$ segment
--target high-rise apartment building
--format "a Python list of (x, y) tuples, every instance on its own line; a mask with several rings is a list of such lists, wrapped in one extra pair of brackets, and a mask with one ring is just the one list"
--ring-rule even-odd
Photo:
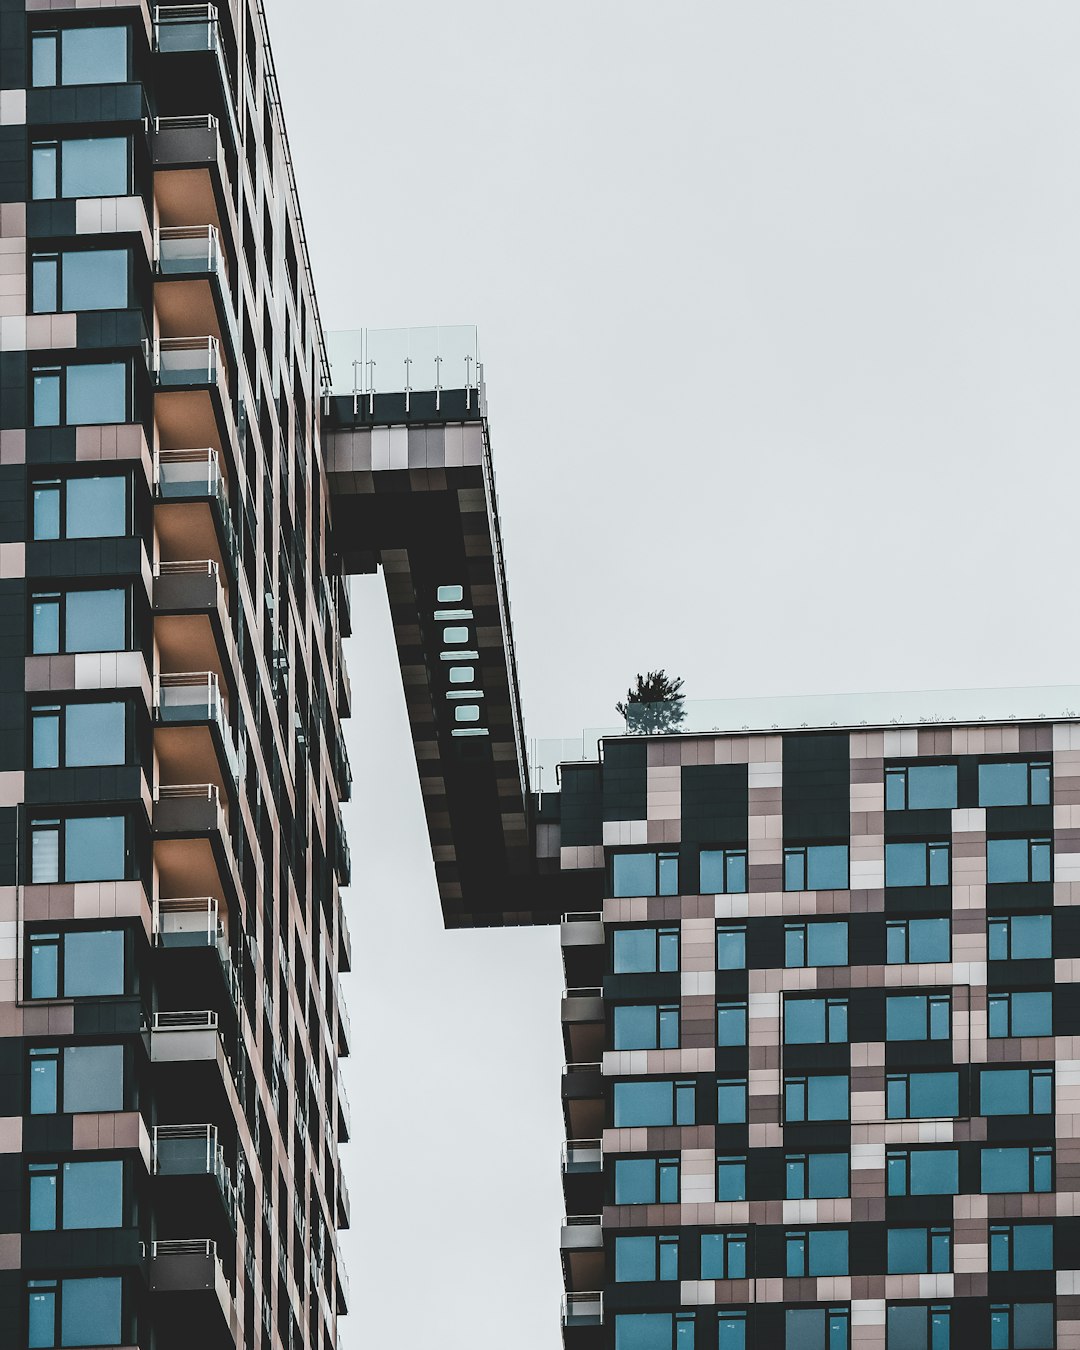
[(142, 0), (0, 0), (0, 938), (0, 1349), (332, 1350), (347, 1297), (334, 1234), (350, 1217), (336, 1149), (349, 1128), (337, 1065), (349, 1042), (337, 977), (350, 961), (339, 890), (350, 874), (339, 809), (350, 782), (340, 723), (351, 701), (339, 645), (351, 626), (343, 575), (384, 570), (442, 905), (450, 927), (560, 923), (565, 970), (564, 1341), (573, 1350), (1080, 1350), (1080, 691), (650, 711), (563, 762), (557, 791), (536, 791), (523, 728), (482, 376), (472, 329), (336, 335), (325, 352), (260, 0), (149, 8)]
[(331, 554), (328, 483), (318, 429), (326, 360), (259, 0), (155, 7), (129, 0), (0, 0), (0, 716), (0, 1346), (329, 1350), (346, 1297), (334, 1239), (350, 1208), (337, 1157), (348, 1119), (336, 1072), (349, 1040), (337, 982), (350, 957), (339, 892), (350, 866), (339, 817), (349, 778), (339, 720), (350, 708), (339, 638), (348, 630), (348, 601)]

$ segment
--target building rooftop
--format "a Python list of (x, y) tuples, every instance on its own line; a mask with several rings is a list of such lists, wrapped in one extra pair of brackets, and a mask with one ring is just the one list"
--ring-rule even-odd
[(918, 727), (986, 722), (1061, 721), (1080, 718), (1080, 684), (992, 689), (950, 689), (777, 696), (750, 698), (682, 701), (680, 718), (670, 704), (630, 704), (628, 718), (618, 726), (585, 728), (579, 737), (529, 740), (530, 779), (533, 790), (554, 791), (557, 787), (557, 766), (563, 762), (599, 759), (599, 743), (608, 738), (645, 734), (686, 735), (718, 733), (731, 734), (808, 730)]

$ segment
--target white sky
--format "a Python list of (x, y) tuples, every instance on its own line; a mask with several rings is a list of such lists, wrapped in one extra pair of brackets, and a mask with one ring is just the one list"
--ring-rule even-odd
[[(690, 698), (859, 689), (1068, 683), (1077, 677), (1080, 643), (1074, 615), (1080, 339), (1080, 7), (1068, 0), (724, 0), (550, 0), (542, 5), (266, 0), (326, 328), (474, 322), (480, 326), (527, 724), (532, 736), (566, 735), (612, 721), (611, 706), (637, 670), (660, 664), (685, 677)], [(356, 1040), (347, 1072), (356, 1141), (345, 1151), (355, 1226), (343, 1243), (354, 1295), (341, 1346), (436, 1345), (442, 1350), (551, 1350), (558, 1346), (560, 965), (553, 931), (443, 933), (381, 582), (354, 583), (357, 634), (348, 649), (356, 705), (348, 742), (358, 786), (349, 812), (355, 975), (346, 981)]]

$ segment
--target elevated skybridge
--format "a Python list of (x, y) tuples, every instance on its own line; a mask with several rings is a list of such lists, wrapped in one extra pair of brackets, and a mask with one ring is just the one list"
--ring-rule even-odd
[(596, 879), (558, 876), (556, 858), (544, 872), (536, 858), (535, 831), (483, 382), (474, 327), (329, 333), (327, 340), (333, 382), (323, 407), (323, 443), (331, 491), (336, 550), (346, 573), (384, 572), (444, 917), (450, 927), (556, 923), (561, 912), (595, 900)]

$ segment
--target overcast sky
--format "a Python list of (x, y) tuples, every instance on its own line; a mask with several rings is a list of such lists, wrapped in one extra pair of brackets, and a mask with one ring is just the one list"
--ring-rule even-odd
[[(613, 722), (611, 706), (637, 670), (659, 665), (684, 676), (689, 697), (1074, 682), (1080, 669), (1076, 607), (1080, 333), (1080, 7), (1072, 0), (548, 0), (542, 4), (266, 0), (325, 326), (329, 329), (474, 322), (480, 326), (527, 730), (558, 737)], [(355, 1225), (342, 1243), (352, 1276), (353, 1315), (343, 1324), (342, 1350), (389, 1344), (460, 1350), (554, 1350), (559, 1344), (560, 956), (553, 931), (443, 933), (381, 579), (354, 582), (357, 633), (348, 649), (355, 701), (348, 741), (357, 785), (348, 817), (355, 871), (348, 903), (356, 962), (347, 986), (356, 1040), (347, 1070), (356, 1141), (345, 1150)]]

